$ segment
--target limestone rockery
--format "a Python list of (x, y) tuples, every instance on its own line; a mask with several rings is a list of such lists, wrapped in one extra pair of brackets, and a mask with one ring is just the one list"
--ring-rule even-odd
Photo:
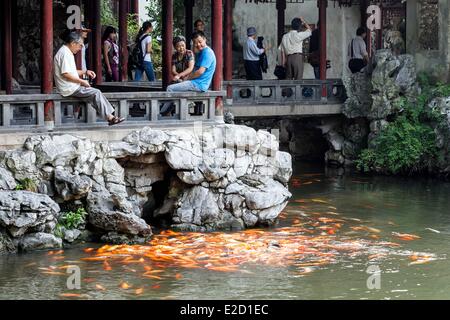
[[(101, 241), (118, 243), (145, 242), (152, 234), (151, 224), (181, 230), (200, 231), (223, 230), (237, 230), (249, 227), (274, 224), (290, 197), (287, 185), (292, 173), (291, 155), (280, 150), (276, 137), (265, 131), (257, 131), (247, 126), (225, 125), (189, 130), (154, 130), (148, 127), (132, 132), (121, 141), (111, 142), (94, 142), (82, 137), (65, 134), (37, 135), (29, 137), (21, 150), (4, 151), (0, 153), (0, 252), (58, 247), (87, 235)], [(58, 220), (66, 209), (83, 207), (87, 211), (86, 225), (78, 230), (63, 229), (63, 234), (55, 232)], [(33, 181), (34, 192), (16, 189), (24, 181)]]

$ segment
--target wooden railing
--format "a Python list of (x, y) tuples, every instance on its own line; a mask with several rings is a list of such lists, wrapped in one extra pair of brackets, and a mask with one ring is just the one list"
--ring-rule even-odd
[[(215, 120), (215, 102), (217, 97), (224, 97), (226, 93), (222, 91), (210, 91), (203, 93), (186, 92), (180, 93), (158, 92), (133, 92), (105, 93), (106, 98), (110, 101), (116, 111), (116, 115), (127, 118), (126, 122), (119, 125), (122, 126), (160, 122), (165, 123), (171, 123)], [(54, 106), (54, 122), (55, 128), (62, 127), (80, 127), (105, 126), (105, 121), (97, 117), (95, 109), (79, 99), (71, 98), (65, 98), (58, 94), (20, 94), (16, 95), (0, 95), (0, 131), (11, 130), (25, 130), (45, 127), (44, 116), (44, 102), (53, 100)], [(167, 102), (172, 104), (171, 112), (166, 115), (161, 114), (161, 108)]]
[[(324, 80), (307, 79), (303, 80), (236, 80), (223, 82), (223, 90), (227, 90), (230, 85), (232, 89), (232, 103), (231, 107), (237, 107), (241, 105), (269, 105), (274, 104), (281, 105), (304, 104), (325, 104), (342, 103), (346, 98), (345, 89), (341, 79), (330, 79)], [(326, 91), (326, 96), (321, 96), (324, 88)]]

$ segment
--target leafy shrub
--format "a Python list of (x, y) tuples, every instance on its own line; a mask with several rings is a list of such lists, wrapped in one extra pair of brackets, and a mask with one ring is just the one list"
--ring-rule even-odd
[(78, 208), (75, 212), (71, 211), (63, 213), (58, 220), (58, 222), (57, 226), (55, 230), (57, 229), (61, 230), (61, 227), (64, 227), (66, 229), (74, 229), (78, 228), (86, 223), (86, 219), (87, 213), (84, 208)]
[(16, 186), (15, 190), (24, 190), (32, 192), (37, 192), (37, 185), (36, 181), (31, 178), (26, 178), (22, 180), (21, 180)]
[(362, 151), (356, 163), (359, 170), (366, 172), (374, 171), (379, 172), (397, 174), (411, 174), (425, 171), (435, 162), (438, 154), (438, 150), (436, 146), (436, 136), (434, 128), (442, 123), (442, 116), (426, 107), (434, 97), (450, 96), (450, 85), (441, 83), (432, 84), (428, 77), (422, 74), (418, 76), (421, 87), (421, 94), (412, 102), (403, 97), (398, 100), (395, 106), (398, 113), (395, 119), (387, 125), (373, 141), (373, 147)]

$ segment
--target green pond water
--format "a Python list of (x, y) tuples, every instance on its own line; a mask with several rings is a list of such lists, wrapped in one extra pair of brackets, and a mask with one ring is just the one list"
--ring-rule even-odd
[[(82, 259), (90, 256), (84, 248), (100, 248), (100, 244), (87, 244), (68, 249), (58, 254), (50, 254), (46, 251), (0, 257), (0, 299), (450, 299), (450, 183), (432, 179), (388, 177), (371, 177), (348, 173), (338, 176), (337, 171), (297, 164), (290, 187), (293, 196), (277, 226), (264, 229), (266, 235), (277, 234), (281, 228), (303, 222), (306, 217), (342, 219), (342, 227), (329, 232), (314, 229), (314, 224), (307, 225), (311, 233), (339, 242), (363, 244), (360, 250), (354, 248), (349, 251), (331, 251), (334, 257), (331, 262), (302, 269), (294, 265), (277, 265), (258, 263), (238, 265), (238, 271), (222, 272), (200, 268), (193, 269), (175, 265), (165, 268), (160, 279), (143, 278), (139, 264), (113, 264), (112, 270), (105, 270), (101, 261), (87, 261)], [(68, 264), (80, 266), (81, 275), (81, 288), (72, 290), (67, 288), (68, 277), (60, 267)], [(416, 235), (421, 238), (409, 241), (397, 238), (393, 232)], [(369, 276), (377, 276), (379, 288), (369, 288), (367, 284)], [(284, 249), (281, 241), (269, 253), (276, 259), (278, 250)], [(377, 267), (380, 273), (374, 275), (366, 272), (369, 266)], [(55, 274), (46, 273), (42, 270), (55, 270)], [(125, 281), (130, 288), (120, 287)], [(399, 245), (390, 247), (389, 241)], [(230, 232), (231, 237), (239, 234)]]

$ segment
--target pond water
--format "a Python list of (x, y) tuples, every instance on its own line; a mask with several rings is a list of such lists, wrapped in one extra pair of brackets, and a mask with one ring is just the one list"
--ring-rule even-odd
[[(222, 232), (204, 234), (164, 232), (154, 237), (150, 246), (106, 246), (87, 244), (62, 251), (40, 252), (0, 257), (0, 299), (450, 299), (450, 183), (431, 179), (388, 177), (371, 177), (354, 174), (338, 175), (336, 171), (298, 164), (289, 186), (293, 195), (277, 226), (238, 232)], [(67, 289), (68, 275), (65, 271), (72, 266), (80, 267), (80, 289)]]

